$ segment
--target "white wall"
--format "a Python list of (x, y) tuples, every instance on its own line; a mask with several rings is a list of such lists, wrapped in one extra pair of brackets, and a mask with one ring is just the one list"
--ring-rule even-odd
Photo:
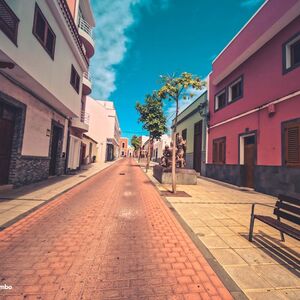
[(0, 89), (3, 93), (7, 94), (26, 105), (25, 126), (21, 155), (37, 156), (48, 157), (49, 153), (49, 148), (50, 136), (47, 136), (47, 130), (51, 130), (51, 122), (54, 120), (65, 126), (63, 145), (63, 152), (66, 152), (67, 136), (67, 129), (68, 121), (64, 118), (56, 113), (31, 95), (20, 88), (16, 86), (0, 74)]
[[(70, 84), (71, 65), (72, 63), (81, 77), (83, 70), (79, 63), (81, 61), (74, 54), (70, 45), (67, 41), (65, 36), (48, 6), (46, 0), (25, 0), (27, 1), (14, 0), (6, 1), (20, 20), (18, 34), (18, 48), (0, 30), (0, 50), (4, 53), (20, 67), (24, 74), (19, 74), (18, 80), (23, 81), (23, 77), (29, 87), (32, 84), (30, 80), (35, 81), (39, 83), (39, 88), (34, 90), (38, 95), (42, 95), (46, 100), (55, 105), (55, 101), (50, 97), (44, 96), (49, 92), (57, 99), (76, 115), (80, 115), (81, 95), (81, 86), (79, 95)], [(56, 36), (56, 40), (54, 60), (47, 53), (32, 32), (35, 6), (36, 1)], [(6, 73), (14, 75), (15, 70), (11, 71), (7, 70)]]
[(68, 162), (68, 168), (72, 170), (74, 170), (78, 168), (80, 164), (80, 159), (81, 143), (81, 139), (78, 138), (74, 136), (70, 135), (69, 153)]
[(163, 156), (163, 152), (165, 148), (166, 145), (170, 146), (171, 141), (171, 137), (165, 134), (165, 135), (162, 136), (161, 139), (154, 142), (153, 149), (152, 158), (155, 159), (155, 152), (157, 148), (158, 154), (157, 158), (159, 159)]
[[(105, 162), (106, 156), (106, 146), (107, 138), (114, 139), (119, 143), (119, 138), (120, 134), (119, 130), (119, 126), (117, 122), (116, 112), (113, 105), (113, 102), (109, 101), (103, 101), (95, 100), (90, 97), (86, 97), (86, 112), (90, 115), (89, 130), (87, 135), (98, 142), (98, 150), (97, 161)], [(115, 152), (116, 158), (119, 153), (119, 149), (115, 145)]]

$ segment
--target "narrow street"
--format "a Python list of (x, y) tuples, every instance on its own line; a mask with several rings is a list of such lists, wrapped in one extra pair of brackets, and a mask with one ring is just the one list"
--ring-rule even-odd
[(231, 299), (230, 295), (198, 250), (171, 213), (152, 184), (134, 160), (123, 159), (66, 193), (0, 233), (0, 275), (1, 285), (11, 285), (12, 289), (0, 290), (0, 299), (178, 299)]

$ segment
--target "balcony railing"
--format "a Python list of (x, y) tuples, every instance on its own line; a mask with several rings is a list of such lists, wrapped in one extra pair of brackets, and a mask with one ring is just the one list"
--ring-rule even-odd
[(83, 72), (83, 77), (89, 80), (90, 82), (91, 80), (91, 76), (89, 72)]
[(80, 29), (81, 29), (85, 32), (91, 37), (92, 37), (93, 39), (92, 28), (86, 20), (84, 20), (81, 16), (79, 19), (79, 25), (78, 25)]
[(83, 111), (81, 111), (81, 115), (80, 118), (81, 122), (87, 124), (87, 125), (89, 124), (90, 116), (87, 112)]

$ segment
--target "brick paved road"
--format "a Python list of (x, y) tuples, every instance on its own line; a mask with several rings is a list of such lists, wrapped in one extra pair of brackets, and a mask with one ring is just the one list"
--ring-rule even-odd
[(66, 193), (4, 231), (0, 233), (0, 277), (1, 285), (6, 284), (14, 287), (10, 290), (0, 290), (0, 299), (164, 299), (232, 299), (228, 292), (163, 202), (155, 189), (142, 171), (133, 161), (128, 159), (120, 161), (89, 180)]

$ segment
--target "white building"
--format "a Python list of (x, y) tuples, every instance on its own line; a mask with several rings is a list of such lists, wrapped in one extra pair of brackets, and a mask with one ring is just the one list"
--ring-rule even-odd
[(90, 97), (86, 97), (86, 112), (89, 114), (90, 118), (88, 135), (96, 141), (98, 142), (97, 161), (104, 162), (113, 160), (119, 157), (119, 143), (121, 132), (118, 119), (116, 110), (114, 106), (113, 102), (109, 101), (95, 100)]
[(163, 152), (165, 148), (165, 146), (170, 146), (171, 141), (171, 137), (169, 135), (165, 134), (164, 135), (163, 134), (159, 140), (155, 140), (153, 144), (152, 157), (150, 158), (154, 161), (159, 162), (163, 155)]
[(83, 30), (81, 18), (74, 19), (77, 9), (77, 16), (81, 6), (86, 8), (82, 12), (90, 23), (89, 30), (94, 24), (88, 0), (76, 1), (76, 8), (72, 14), (70, 8), (65, 0), (0, 0), (0, 140), (0, 185), (10, 184), (17, 186), (48, 178), (49, 175), (59, 175), (65, 172), (68, 148), (76, 154), (79, 162), (78, 150), (75, 145), (72, 150), (72, 136), (68, 144), (69, 133), (79, 139), (88, 128), (85, 122), (84, 108), (85, 104), (85, 95), (90, 92), (91, 84), (87, 78), (88, 66), (89, 59), (93, 54), (93, 43), (89, 34)]

